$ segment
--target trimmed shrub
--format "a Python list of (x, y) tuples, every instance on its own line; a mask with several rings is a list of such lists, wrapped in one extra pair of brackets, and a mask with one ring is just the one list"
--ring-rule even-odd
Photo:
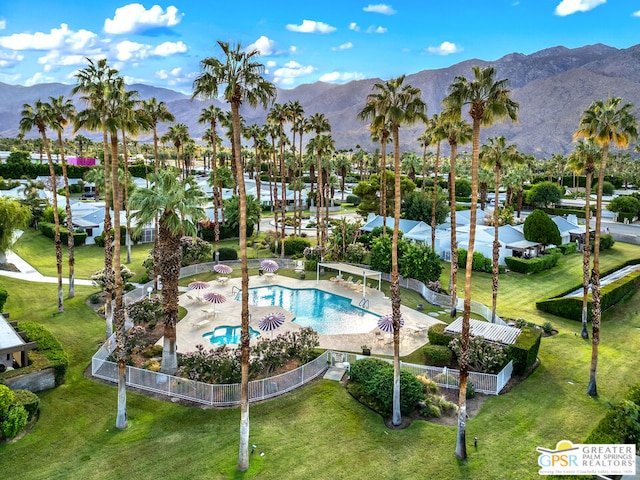
[(28, 420), (28, 414), (23, 406), (14, 404), (10, 408), (0, 423), (0, 428), (6, 437), (10, 439), (15, 437), (18, 433), (22, 431), (27, 424)]
[(552, 268), (556, 265), (559, 259), (563, 255), (559, 252), (548, 255), (544, 255), (541, 257), (537, 257), (530, 259), (526, 259), (514, 257), (506, 257), (505, 262), (511, 270), (520, 273), (531, 274)]
[(542, 337), (542, 332), (539, 328), (522, 327), (521, 332), (518, 336), (515, 343), (505, 348), (508, 360), (513, 360), (513, 373), (516, 375), (521, 375), (525, 373), (532, 367), (536, 360)]
[(37, 350), (50, 360), (51, 365), (55, 372), (55, 381), (56, 385), (60, 385), (63, 381), (69, 364), (69, 358), (67, 354), (64, 350), (61, 344), (53, 334), (40, 324), (29, 322), (19, 323), (20, 330), (24, 330), (27, 339), (37, 343)]
[(453, 356), (453, 352), (447, 347), (442, 345), (433, 345), (429, 344), (423, 347), (422, 351), (425, 358), (425, 363), (428, 365), (441, 366), (445, 366), (449, 365), (451, 361)]
[(9, 295), (7, 290), (4, 287), (0, 286), (0, 313), (4, 310), (4, 306)]
[(602, 234), (600, 237), (600, 251), (602, 251), (606, 250), (610, 248), (615, 244), (615, 240), (613, 238), (611, 234)]
[(428, 331), (428, 339), (430, 344), (433, 345), (446, 346), (447, 348), (449, 344), (454, 337), (453, 335), (445, 333), (444, 331), (447, 325), (442, 323), (438, 323), (431, 326)]
[(228, 247), (220, 247), (219, 250), (219, 260), (221, 261), (232, 260), (237, 260), (238, 256), (238, 254), (236, 250), (232, 248)]
[(38, 409), (40, 400), (38, 396), (34, 393), (28, 390), (14, 390), (14, 405), (22, 405), (26, 411), (28, 415), (28, 420), (31, 420), (36, 413)]
[(356, 195), (354, 195), (350, 194), (352, 195), (347, 195), (346, 199), (346, 203), (354, 204), (352, 205), (354, 206), (358, 206), (361, 202), (361, 198)]
[(561, 252), (564, 255), (569, 255), (575, 253), (577, 249), (577, 245), (574, 241), (569, 243), (563, 244), (558, 247), (558, 248)]
[(284, 245), (285, 255), (289, 256), (298, 255), (302, 255), (305, 249), (306, 248), (311, 246), (310, 241), (303, 238), (286, 238), (284, 241)]
[(635, 443), (637, 450), (640, 442), (640, 385), (632, 385), (623, 400), (613, 405), (598, 424), (591, 432), (584, 443), (612, 444), (623, 443)]

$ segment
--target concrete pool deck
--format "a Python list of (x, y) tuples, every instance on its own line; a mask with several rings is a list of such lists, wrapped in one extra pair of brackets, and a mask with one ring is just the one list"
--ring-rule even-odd
[[(203, 334), (213, 331), (216, 327), (226, 325), (235, 326), (240, 324), (241, 305), (233, 291), (239, 289), (241, 284), (241, 278), (232, 278), (222, 286), (213, 280), (207, 290), (190, 290), (180, 295), (178, 304), (188, 310), (188, 314), (177, 324), (177, 344), (180, 354), (195, 350), (196, 345), (201, 344), (206, 348), (213, 348), (208, 338), (202, 338)], [(393, 355), (392, 333), (381, 332), (377, 327), (366, 333), (330, 335), (319, 335), (320, 348), (349, 351), (359, 353), (363, 345), (368, 345), (374, 354)], [(362, 291), (357, 292), (348, 286), (325, 280), (301, 280), (284, 276), (275, 275), (274, 277), (254, 276), (249, 279), (250, 288), (275, 285), (291, 288), (316, 288), (352, 299), (352, 305), (357, 306), (362, 298)], [(400, 333), (400, 355), (407, 355), (427, 343), (427, 331), (430, 326), (441, 321), (402, 305), (401, 309), (405, 324)], [(291, 312), (275, 306), (249, 306), (251, 328), (258, 330), (258, 323), (263, 316), (270, 312), (281, 311), (285, 316), (285, 323), (273, 333), (274, 337), (281, 333), (303, 328), (292, 321), (295, 315)], [(370, 301), (367, 310), (379, 315), (391, 314), (391, 300), (378, 290), (367, 288), (365, 297)], [(226, 298), (226, 302), (214, 305), (201, 299), (203, 294), (212, 291), (222, 293)], [(264, 336), (271, 336), (271, 332), (260, 332)], [(212, 314), (215, 308), (216, 314)]]

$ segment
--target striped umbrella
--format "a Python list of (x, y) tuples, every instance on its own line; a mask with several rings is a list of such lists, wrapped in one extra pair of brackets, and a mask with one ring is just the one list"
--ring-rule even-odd
[(261, 266), (264, 271), (272, 273), (278, 270), (280, 266), (276, 262), (272, 260), (266, 259), (261, 262)]
[(229, 266), (225, 264), (216, 264), (213, 268), (213, 270), (217, 273), (224, 274), (228, 274), (232, 273), (233, 269)]
[[(379, 329), (383, 331), (389, 333), (393, 333), (393, 318), (392, 314), (388, 314), (379, 318), (377, 324)], [(400, 322), (400, 328), (404, 327), (404, 320), (401, 315)]]
[(280, 312), (273, 312), (266, 315), (260, 320), (258, 324), (258, 328), (263, 331), (272, 332), (280, 327), (284, 324), (285, 318), (284, 313)]
[(188, 288), (194, 290), (203, 290), (209, 288), (209, 283), (202, 281), (196, 281), (189, 283)]
[(227, 300), (225, 296), (217, 292), (208, 292), (203, 295), (203, 299), (206, 301), (214, 304), (214, 314), (216, 313), (215, 306), (217, 304), (221, 304), (225, 302)]

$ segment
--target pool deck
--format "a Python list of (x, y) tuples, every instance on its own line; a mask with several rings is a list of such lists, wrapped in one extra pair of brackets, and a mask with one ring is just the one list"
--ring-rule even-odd
[[(222, 325), (240, 325), (241, 306), (232, 292), (233, 287), (241, 288), (241, 278), (233, 278), (224, 284), (212, 282), (208, 290), (190, 290), (181, 294), (178, 303), (189, 312), (177, 325), (177, 344), (179, 352), (184, 353), (195, 350), (195, 345), (202, 344), (205, 348), (214, 347), (202, 335)], [(368, 345), (373, 354), (393, 355), (392, 334), (383, 332), (376, 328), (366, 333), (331, 335), (319, 335), (320, 348), (357, 352), (361, 352), (361, 345)], [(321, 279), (317, 284), (315, 279), (303, 280), (277, 275), (272, 277), (251, 276), (249, 281), (250, 288), (272, 285), (278, 285), (291, 288), (316, 288), (352, 299), (352, 304), (357, 307), (362, 298), (362, 291), (356, 291), (348, 286)], [(401, 310), (406, 325), (400, 330), (400, 355), (407, 355), (427, 343), (427, 331), (430, 326), (442, 321), (402, 305)], [(285, 315), (285, 323), (273, 333), (261, 332), (264, 336), (274, 335), (303, 328), (292, 321), (294, 314), (279, 307), (269, 306), (260, 307), (249, 306), (251, 328), (258, 330), (258, 323), (263, 316), (274, 311), (282, 311)], [(368, 310), (379, 315), (391, 314), (391, 301), (383, 293), (371, 288), (366, 288), (366, 297), (369, 301)], [(204, 293), (214, 291), (224, 294), (226, 302), (214, 305), (201, 299)]]

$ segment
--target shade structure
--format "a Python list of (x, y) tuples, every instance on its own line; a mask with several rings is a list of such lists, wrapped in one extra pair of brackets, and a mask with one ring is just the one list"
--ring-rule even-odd
[(272, 332), (280, 327), (284, 324), (285, 318), (284, 313), (280, 312), (273, 312), (266, 315), (260, 320), (258, 324), (258, 328), (263, 331)]
[(209, 288), (209, 283), (202, 281), (196, 281), (189, 283), (188, 288), (194, 290), (203, 290)]
[(279, 269), (279, 265), (275, 261), (266, 259), (268, 260), (264, 260), (261, 262), (261, 266), (264, 271), (272, 273), (278, 270)]
[(233, 269), (229, 266), (225, 264), (218, 264), (214, 265), (213, 270), (217, 273), (224, 274), (228, 274), (232, 273)]
[(208, 302), (214, 304), (214, 313), (216, 312), (215, 305), (224, 303), (227, 300), (226, 297), (218, 292), (208, 292), (203, 295), (203, 299)]
[[(392, 313), (384, 316), (380, 317), (377, 324), (379, 329), (385, 332), (392, 333), (393, 331), (393, 318)], [(400, 318), (400, 328), (404, 327), (404, 320), (402, 316)]]

